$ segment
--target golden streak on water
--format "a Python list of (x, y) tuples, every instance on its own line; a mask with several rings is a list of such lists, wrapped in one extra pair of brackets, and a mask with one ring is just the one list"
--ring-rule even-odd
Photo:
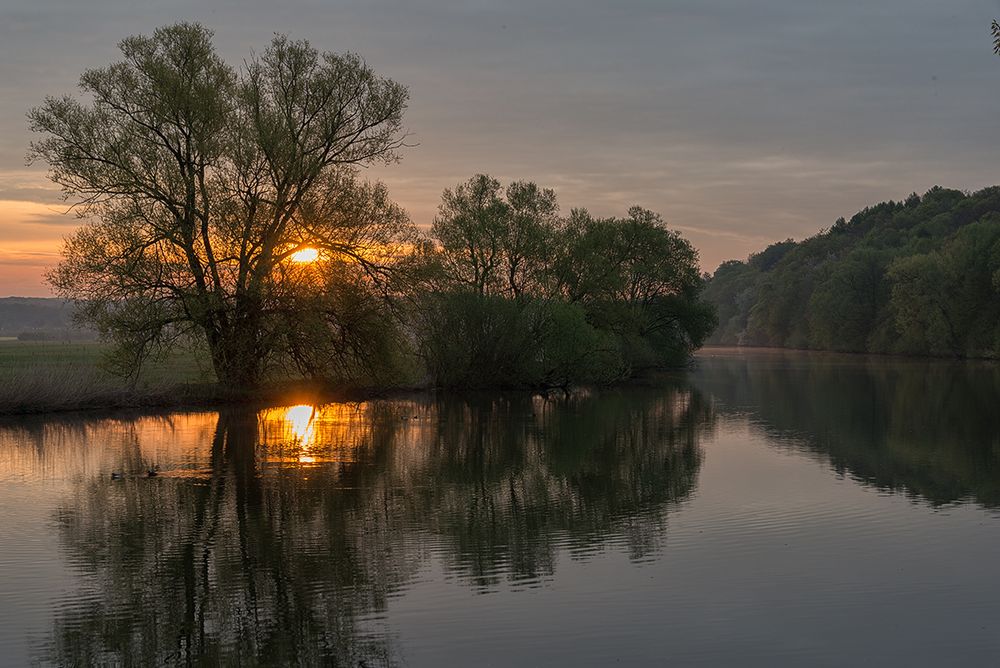
[(280, 465), (315, 465), (339, 462), (349, 462), (357, 460), (357, 451), (370, 443), (373, 426), (372, 418), (367, 407), (360, 407), (356, 404), (333, 404), (320, 405), (302, 404), (264, 409), (258, 416), (259, 424), (258, 442), (262, 449), (262, 462)]
[(314, 419), (316, 415), (316, 407), (306, 404), (302, 404), (289, 407), (285, 410), (284, 419), (287, 427), (292, 433), (297, 444), (301, 447), (305, 448), (312, 444), (314, 433)]

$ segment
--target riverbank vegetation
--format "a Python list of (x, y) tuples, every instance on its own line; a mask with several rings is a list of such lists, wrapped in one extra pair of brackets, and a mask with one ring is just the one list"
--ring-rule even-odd
[[(272, 399), (282, 392), (330, 396), (331, 391), (362, 396), (397, 388), (545, 388), (618, 382), (643, 371), (683, 364), (712, 328), (715, 313), (699, 296), (702, 284), (692, 247), (651, 212), (634, 207), (626, 218), (599, 218), (577, 209), (567, 218), (558, 218), (555, 193), (521, 181), (504, 188), (493, 178), (481, 174), (449, 191), (430, 235), (418, 239), (413, 250), (395, 260), (389, 273), (394, 289), (379, 295), (368, 282), (323, 259), (288, 267), (288, 300), (284, 347), (267, 361), (259, 383), (249, 386), (219, 384), (206, 345), (196, 336), (177, 336), (142, 356), (129, 348), (129, 339), (93, 343), (0, 342), (0, 413), (108, 407), (200, 405), (205, 403)], [(518, 198), (536, 200), (524, 212)]]
[(1000, 358), (1000, 188), (994, 187), (972, 193), (936, 187), (923, 194), (868, 207), (847, 220), (840, 218), (829, 228), (801, 242), (782, 241), (750, 256), (748, 260), (722, 263), (708, 283), (704, 296), (717, 307), (720, 324), (708, 343), (771, 346), (841, 351), (963, 357)]
[(676, 233), (667, 229), (657, 214), (634, 206), (625, 218), (598, 218), (581, 209), (574, 209), (567, 218), (559, 219), (555, 193), (529, 182), (514, 182), (505, 187), (487, 175), (479, 175), (446, 192), (431, 234), (436, 251), (429, 259), (433, 287), (422, 292), (415, 305), (419, 352), (436, 384), (450, 386), (565, 386), (571, 384), (608, 382), (626, 377), (638, 370), (682, 364), (711, 330), (715, 321), (711, 307), (698, 299), (702, 284), (693, 247)]
[(178, 349), (202, 352), (220, 388), (245, 392), (292, 379), (343, 386), (546, 387), (618, 381), (644, 369), (682, 364), (715, 326), (713, 308), (702, 300), (696, 251), (655, 213), (635, 206), (623, 217), (597, 217), (580, 208), (561, 215), (555, 192), (523, 180), (505, 185), (483, 173), (445, 191), (431, 231), (419, 230), (381, 184), (360, 179), (360, 167), (397, 161), (408, 140), (401, 121), (409, 94), (404, 86), (378, 75), (357, 55), (326, 53), (281, 36), (239, 68), (228, 66), (214, 51), (210, 30), (186, 22), (122, 41), (120, 62), (83, 73), (80, 84), (86, 98), (51, 97), (28, 115), (40, 139), (32, 144), (32, 159), (43, 161), (85, 222), (65, 243), (62, 261), (48, 277), (59, 295), (76, 303), (78, 318), (112, 346), (106, 364), (124, 379), (137, 379), (146, 365), (171, 358)]

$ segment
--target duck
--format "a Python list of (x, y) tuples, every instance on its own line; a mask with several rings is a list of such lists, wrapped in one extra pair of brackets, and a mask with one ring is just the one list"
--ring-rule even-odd
[(123, 474), (119, 472), (115, 471), (111, 471), (111, 479), (114, 480), (120, 480), (123, 478)]

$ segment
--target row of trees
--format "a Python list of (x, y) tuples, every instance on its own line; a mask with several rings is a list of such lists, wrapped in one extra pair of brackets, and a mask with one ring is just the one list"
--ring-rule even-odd
[(783, 241), (751, 256), (746, 262), (732, 261), (720, 265), (706, 288), (705, 297), (718, 307), (720, 326), (710, 340), (714, 343), (777, 346), (847, 351), (971, 357), (1000, 357), (1000, 188), (992, 187), (972, 194), (936, 187), (921, 196), (914, 194), (901, 202), (886, 202), (863, 210), (849, 220), (839, 219), (831, 228), (801, 242)]
[(520, 181), (503, 189), (495, 179), (480, 175), (446, 192), (430, 236), (418, 231), (381, 185), (361, 181), (357, 169), (373, 162), (394, 162), (407, 139), (401, 123), (408, 95), (404, 86), (379, 76), (356, 55), (326, 53), (280, 36), (238, 70), (216, 56), (209, 31), (198, 24), (178, 24), (121, 42), (122, 61), (83, 73), (80, 86), (90, 99), (50, 98), (29, 114), (32, 128), (43, 136), (32, 145), (32, 157), (49, 163), (52, 176), (88, 223), (66, 241), (63, 261), (50, 277), (58, 293), (79, 303), (81, 317), (119, 345), (115, 359), (123, 371), (134, 371), (148, 358), (181, 343), (206, 346), (217, 378), (231, 387), (249, 387), (276, 373), (380, 382), (427, 377), (442, 385), (541, 385), (612, 380), (643, 367), (682, 362), (713, 326), (712, 310), (697, 298), (701, 286), (695, 250), (651, 212), (635, 208), (624, 218), (597, 218), (580, 209), (561, 219), (554, 192)]
[(683, 363), (715, 325), (711, 308), (698, 298), (702, 285), (694, 249), (654, 213), (634, 206), (625, 218), (599, 218), (582, 209), (573, 209), (568, 217), (559, 218), (555, 193), (529, 182), (514, 182), (505, 187), (487, 175), (479, 175), (446, 192), (431, 233), (438, 250), (430, 260), (436, 283), (418, 302), (422, 353), (436, 379), (447, 385), (552, 385), (613, 380), (636, 369)]

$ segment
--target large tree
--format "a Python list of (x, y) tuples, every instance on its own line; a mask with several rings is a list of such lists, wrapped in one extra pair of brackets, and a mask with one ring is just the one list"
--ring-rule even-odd
[(498, 180), (485, 174), (478, 174), (467, 181), (444, 191), (438, 215), (433, 223), (432, 234), (440, 244), (442, 268), (451, 281), (481, 295), (499, 295), (517, 298), (544, 292), (546, 258), (558, 225), (558, 206), (555, 192), (526, 181), (511, 182), (504, 191)]
[[(377, 74), (355, 54), (321, 53), (307, 43), (277, 36), (259, 56), (251, 56), (239, 70), (222, 61), (213, 48), (211, 31), (197, 24), (181, 23), (121, 41), (122, 61), (84, 72), (79, 83), (87, 98), (55, 97), (28, 113), (32, 129), (44, 136), (32, 145), (32, 157), (49, 163), (52, 177), (88, 222), (65, 243), (64, 259), (49, 278), (59, 293), (81, 303), (83, 315), (123, 346), (135, 361), (180, 336), (204, 336), (218, 380), (235, 386), (256, 384), (270, 359), (287, 351), (290, 322), (297, 322), (296, 304), (322, 310), (322, 300), (302, 298), (303, 292), (322, 297), (334, 272), (354, 276), (335, 285), (362, 283), (377, 292), (411, 230), (405, 214), (389, 200), (385, 187), (357, 181), (357, 166), (396, 160), (404, 139), (400, 122), (408, 96), (406, 88)], [(293, 265), (293, 256), (306, 248), (315, 250), (320, 261), (307, 268)]]

